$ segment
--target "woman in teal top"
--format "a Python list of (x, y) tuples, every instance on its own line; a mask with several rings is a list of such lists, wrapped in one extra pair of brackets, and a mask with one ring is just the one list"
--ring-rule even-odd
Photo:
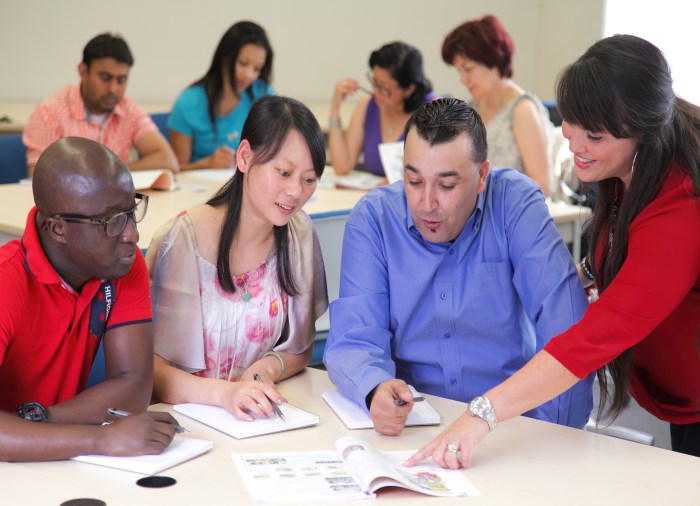
[(230, 168), (233, 164), (243, 125), (254, 102), (260, 97), (275, 94), (269, 83), (272, 68), (273, 52), (264, 29), (255, 23), (244, 21), (235, 24), (224, 34), (214, 54), (210, 68), (204, 76), (182, 92), (176, 101), (168, 119), (170, 142), (182, 169), (221, 168)]

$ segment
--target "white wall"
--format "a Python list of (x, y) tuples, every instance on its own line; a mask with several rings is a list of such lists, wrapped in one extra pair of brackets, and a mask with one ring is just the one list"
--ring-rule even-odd
[(326, 0), (201, 0), (194, 2), (175, 0), (122, 0), (115, 2), (100, 0), (0, 0), (0, 60), (3, 75), (0, 79), (0, 101), (38, 101), (58, 88), (77, 79), (77, 67), (85, 44), (95, 34), (108, 30), (120, 33), (129, 43), (136, 60), (131, 74), (128, 92), (142, 102), (171, 102), (181, 90), (204, 73), (218, 41), (225, 30), (237, 20), (251, 19), (266, 27), (275, 51), (273, 84), (279, 92), (304, 100), (329, 100), (337, 79), (346, 75), (364, 76), (370, 51), (389, 41), (400, 39), (416, 45), (423, 53), (427, 73), (437, 92), (466, 98), (466, 90), (459, 82), (456, 72), (441, 61), (440, 49), (444, 35), (461, 22), (490, 13), (498, 16), (514, 38), (517, 51), (515, 57), (515, 81), (544, 99), (552, 98), (553, 80), (562, 67), (571, 62), (602, 34), (602, 0), (436, 0), (429, 2), (414, 0), (356, 0), (349, 2)]

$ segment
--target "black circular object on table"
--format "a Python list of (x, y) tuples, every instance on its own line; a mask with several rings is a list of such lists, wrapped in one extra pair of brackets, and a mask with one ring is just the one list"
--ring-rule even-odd
[(64, 502), (59, 505), (61, 506), (106, 506), (106, 502), (98, 499), (88, 498), (79, 498), (77, 499), (72, 499)]
[(170, 477), (164, 476), (150, 476), (139, 479), (136, 483), (137, 485), (148, 488), (162, 488), (171, 486), (177, 483), (175, 479)]

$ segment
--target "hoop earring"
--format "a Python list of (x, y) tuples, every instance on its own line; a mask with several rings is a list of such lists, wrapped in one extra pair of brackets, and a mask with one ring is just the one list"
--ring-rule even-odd
[(634, 155), (632, 163), (631, 173), (630, 176), (632, 176), (634, 172), (636, 159), (637, 158), (638, 150), (637, 150)]

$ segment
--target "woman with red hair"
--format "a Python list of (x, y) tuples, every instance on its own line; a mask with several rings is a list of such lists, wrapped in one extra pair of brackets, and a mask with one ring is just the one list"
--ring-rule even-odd
[(546, 197), (553, 191), (553, 170), (550, 153), (551, 123), (547, 112), (540, 100), (513, 82), (512, 58), (514, 51), (512, 39), (498, 19), (489, 15), (481, 19), (466, 22), (456, 28), (445, 38), (442, 48), (443, 60), (457, 69), (462, 83), (466, 86), (472, 97), (471, 105), (477, 110), (487, 128), (488, 136), (488, 157), (492, 166), (513, 168), (524, 173), (537, 182)]

